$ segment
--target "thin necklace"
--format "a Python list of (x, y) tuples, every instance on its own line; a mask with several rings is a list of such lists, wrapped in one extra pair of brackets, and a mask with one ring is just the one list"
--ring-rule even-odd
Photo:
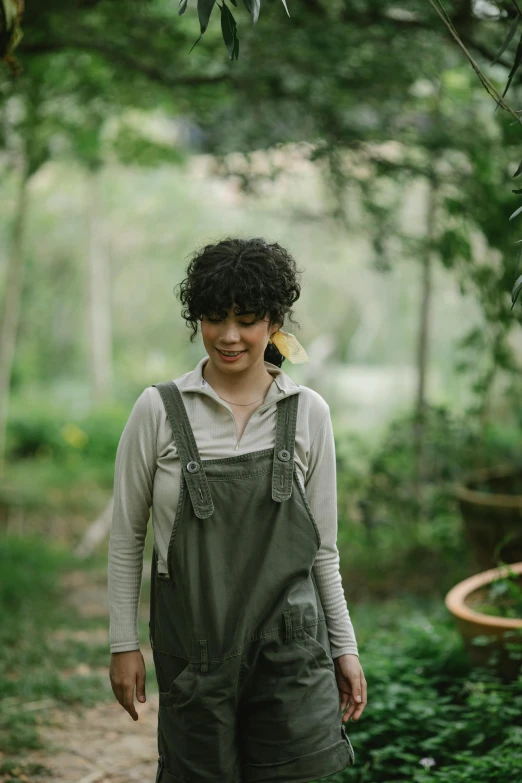
[(240, 406), (248, 406), (254, 404), (254, 403), (264, 399), (264, 397), (260, 398), (257, 399), (250, 403), (244, 404), (242, 404), (238, 403), (227, 400), (218, 395), (222, 400), (229, 402), (229, 404), (232, 404)]
[(218, 395), (219, 398), (231, 404), (238, 405), (236, 406), (246, 407), (256, 403), (257, 402), (265, 399), (268, 393), (268, 390), (267, 393), (261, 398), (259, 398), (250, 403), (243, 404), (230, 401)]

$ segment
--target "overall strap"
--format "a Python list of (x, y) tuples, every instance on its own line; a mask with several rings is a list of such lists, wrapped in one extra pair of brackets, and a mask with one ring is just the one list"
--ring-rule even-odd
[(174, 381), (162, 382), (164, 383), (153, 384), (159, 391), (170, 422), (174, 439), (179, 455), (183, 474), (188, 488), (194, 511), (197, 517), (202, 519), (210, 517), (214, 511), (214, 506), (209, 486), (186, 410), (179, 389)]
[(289, 499), (292, 493), (294, 462), (295, 437), (299, 394), (297, 393), (284, 398), (277, 403), (277, 419), (272, 478), (272, 499), (279, 502)]

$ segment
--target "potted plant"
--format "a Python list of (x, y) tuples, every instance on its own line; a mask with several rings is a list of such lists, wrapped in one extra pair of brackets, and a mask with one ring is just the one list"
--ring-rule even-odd
[(465, 532), (480, 569), (486, 569), (496, 566), (501, 562), (509, 563), (522, 561), (522, 466), (503, 466), (502, 467), (482, 469), (470, 475), (461, 483), (455, 487), (455, 491), (463, 521)]
[(522, 562), (510, 563), (473, 575), (454, 586), (447, 594), (445, 600), (446, 606), (455, 618), (473, 666), (485, 666), (493, 661), (499, 673), (507, 679), (512, 679), (517, 676), (521, 666), (522, 652)]

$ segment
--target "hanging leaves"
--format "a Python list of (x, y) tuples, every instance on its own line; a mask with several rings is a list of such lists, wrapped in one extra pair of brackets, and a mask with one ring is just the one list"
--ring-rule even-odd
[(516, 280), (512, 293), (512, 306), (511, 308), (512, 310), (522, 290), (522, 275)]
[[(496, 63), (507, 48), (516, 33), (521, 18), (517, 7), (517, 14), (509, 30), (506, 38), (492, 64)], [(508, 77), (508, 80), (503, 95), (504, 97), (508, 90), (514, 75), (522, 62), (522, 38), (521, 36), (517, 49), (514, 62)], [(522, 291), (522, 276), (517, 278), (512, 291), (512, 310)], [(521, 161), (512, 177), (515, 178), (522, 174), (522, 163)], [(509, 220), (513, 219), (522, 212), (522, 207), (520, 207), (512, 213)], [(511, 192), (517, 195), (522, 195), (522, 189), (516, 189)], [(516, 274), (518, 274), (519, 263), (517, 263), (517, 270)], [(520, 253), (518, 261), (520, 262)], [(517, 243), (522, 242), (520, 239)]]
[(491, 65), (496, 64), (502, 55), (509, 45), (515, 34), (517, 30), (520, 20), (520, 16), (517, 11), (517, 13), (510, 28), (507, 36)]
[(290, 16), (286, 2), (286, 0), (282, 0), (284, 6), (288, 16), (290, 17)]
[(221, 13), (221, 27), (224, 41), (228, 51), (230, 59), (238, 59), (239, 47), (239, 40), (237, 34), (237, 26), (234, 17), (224, 1), (220, 7)]
[(522, 206), (520, 207), (512, 213), (509, 219), (510, 220), (511, 220), (516, 217), (516, 216), (522, 212)]
[(207, 28), (210, 16), (213, 8), (215, 4), (216, 0), (198, 0), (197, 8), (201, 31), (201, 34), (203, 34)]
[(253, 24), (257, 23), (259, 17), (260, 7), (260, 0), (242, 0), (248, 12), (252, 14), (253, 20)]
[[(194, 47), (198, 44), (207, 28), (210, 16), (216, 1), (217, 0), (198, 0), (197, 8), (200, 25), (200, 35), (194, 43), (189, 52), (190, 53)], [(182, 14), (186, 9), (188, 0), (180, 0), (180, 8), (179, 13)]]
[[(230, 59), (238, 59), (239, 49), (239, 39), (237, 35), (237, 26), (234, 18), (230, 10), (223, 0), (223, 4), (219, 5), (221, 12), (221, 26), (224, 41), (228, 51)], [(197, 10), (201, 31), (200, 35), (193, 45), (190, 50), (191, 51), (201, 39), (208, 26), (211, 13), (217, 0), (197, 0)], [(247, 12), (252, 15), (253, 22), (254, 26), (258, 20), (260, 12), (261, 0), (242, 0)], [(186, 11), (189, 0), (179, 0), (179, 14), (181, 15)], [(287, 0), (282, 0), (283, 5), (289, 18), (290, 15), (287, 4)], [(237, 0), (230, 0), (231, 4), (237, 8), (238, 4)], [(0, 3), (5, 2), (14, 2), (17, 0), (0, 0)], [(516, 33), (514, 29), (512, 36)], [(507, 41), (506, 46), (510, 43)]]
[(515, 74), (520, 66), (522, 62), (522, 37), (521, 37), (518, 44), (517, 50), (515, 55), (515, 59), (507, 80), (506, 86), (502, 94), (504, 98), (511, 84), (513, 78)]

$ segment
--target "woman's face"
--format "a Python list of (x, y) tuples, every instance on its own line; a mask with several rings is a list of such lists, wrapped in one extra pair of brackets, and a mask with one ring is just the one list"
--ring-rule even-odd
[[(264, 319), (256, 320), (255, 313), (244, 313), (240, 316), (236, 312), (236, 306), (232, 306), (229, 310), (226, 318), (222, 319), (214, 313), (210, 313), (201, 317), (201, 332), (204, 345), (210, 359), (219, 370), (230, 371), (243, 370), (259, 362), (263, 362), (265, 350), (271, 335), (277, 331), (277, 325), (270, 326), (268, 314)], [(241, 352), (240, 357), (232, 361), (227, 361), (219, 351)]]

